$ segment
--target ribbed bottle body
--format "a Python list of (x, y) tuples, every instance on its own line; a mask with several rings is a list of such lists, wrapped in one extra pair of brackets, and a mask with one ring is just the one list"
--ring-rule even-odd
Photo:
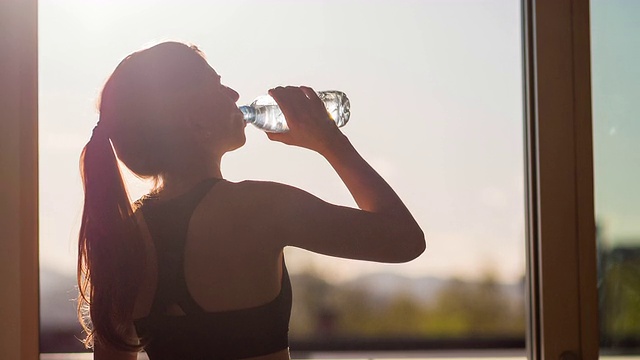
[[(279, 133), (288, 131), (286, 119), (275, 100), (269, 94), (257, 97), (252, 104), (248, 106), (241, 106), (240, 109), (243, 113), (246, 121), (263, 130), (269, 132), (275, 132)], [(343, 92), (337, 91), (319, 91), (317, 96), (322, 100), (329, 115), (336, 123), (339, 127), (343, 126), (348, 122), (350, 115), (350, 103), (348, 98)]]

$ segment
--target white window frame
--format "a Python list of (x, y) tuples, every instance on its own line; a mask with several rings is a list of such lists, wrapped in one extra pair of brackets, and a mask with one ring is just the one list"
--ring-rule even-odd
[[(592, 152), (589, 27), (589, 0), (523, 0), (526, 119), (525, 123), (528, 223), (528, 354), (530, 359), (597, 359), (599, 349), (597, 305), (595, 230), (593, 199), (593, 165)], [(39, 359), (38, 344), (38, 151), (37, 110), (38, 106), (37, 67), (37, 0), (3, 0), (0, 4), (0, 184), (2, 191), (0, 209), (0, 316), (5, 322), (0, 329), (0, 346), (2, 358), (32, 360)]]

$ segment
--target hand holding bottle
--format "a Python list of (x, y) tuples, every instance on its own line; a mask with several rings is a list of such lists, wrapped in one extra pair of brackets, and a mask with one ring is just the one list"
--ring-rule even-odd
[[(245, 121), (266, 132), (287, 132), (289, 129), (284, 116), (276, 101), (269, 95), (258, 96), (250, 105), (244, 105), (239, 107), (243, 114)], [(327, 111), (339, 127), (345, 126), (350, 117), (350, 101), (344, 92), (333, 90), (328, 91), (320, 91), (316, 92), (317, 96), (322, 100)]]
[(318, 152), (322, 154), (331, 149), (334, 143), (340, 139), (342, 135), (335, 122), (329, 115), (322, 100), (318, 96), (314, 90), (308, 87), (278, 87), (270, 90), (269, 95), (276, 101), (285, 117), (290, 131), (282, 133), (266, 133), (271, 140), (282, 142), (289, 145), (304, 147)]

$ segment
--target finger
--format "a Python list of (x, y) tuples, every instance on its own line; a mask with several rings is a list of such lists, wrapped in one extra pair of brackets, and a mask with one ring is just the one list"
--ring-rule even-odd
[(317, 94), (312, 88), (304, 86), (300, 86), (300, 88), (309, 100), (310, 104), (311, 102), (312, 109), (313, 109), (317, 111), (323, 110), (322, 111), (326, 112), (326, 108), (325, 108), (324, 104)]
[(306, 116), (308, 104), (307, 105), (308, 99), (300, 88), (288, 86), (284, 88), (280, 87), (270, 90), (269, 93), (278, 104), (286, 119), (288, 124), (290, 125), (297, 122), (306, 120)]
[(308, 99), (302, 90), (298, 87), (289, 86), (285, 88), (285, 90), (292, 101), (292, 106), (298, 111), (300, 111), (300, 114), (306, 113), (308, 105)]
[[(293, 101), (290, 96), (290, 91), (283, 87), (278, 87), (268, 90), (268, 94), (275, 100), (286, 119), (288, 124), (290, 122), (289, 119), (295, 117), (295, 111), (292, 105)], [(270, 140), (272, 138), (269, 136)]]
[(279, 139), (278, 133), (266, 132), (265, 131), (266, 136), (271, 140), (274, 141), (278, 141)]
[(300, 109), (301, 103), (306, 100), (306, 96), (302, 93), (300, 89), (290, 86), (285, 87), (279, 87), (269, 90), (269, 95), (271, 95), (278, 104), (281, 109), (286, 117), (287, 113), (285, 112), (291, 112)]
[(265, 132), (265, 133), (269, 139), (269, 140), (273, 141), (280, 142), (287, 144), (289, 144), (286, 133), (281, 133)]

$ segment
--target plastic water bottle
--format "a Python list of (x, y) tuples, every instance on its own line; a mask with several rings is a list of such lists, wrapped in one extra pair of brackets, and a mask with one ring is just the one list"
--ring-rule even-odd
[[(270, 132), (282, 133), (289, 130), (284, 116), (275, 100), (270, 95), (263, 95), (255, 99), (251, 105), (238, 107), (243, 112), (245, 121), (265, 131)], [(348, 122), (350, 115), (350, 103), (348, 98), (343, 92), (337, 91), (321, 91), (317, 92), (318, 96), (323, 102), (329, 115), (336, 123), (339, 128), (343, 126)]]

